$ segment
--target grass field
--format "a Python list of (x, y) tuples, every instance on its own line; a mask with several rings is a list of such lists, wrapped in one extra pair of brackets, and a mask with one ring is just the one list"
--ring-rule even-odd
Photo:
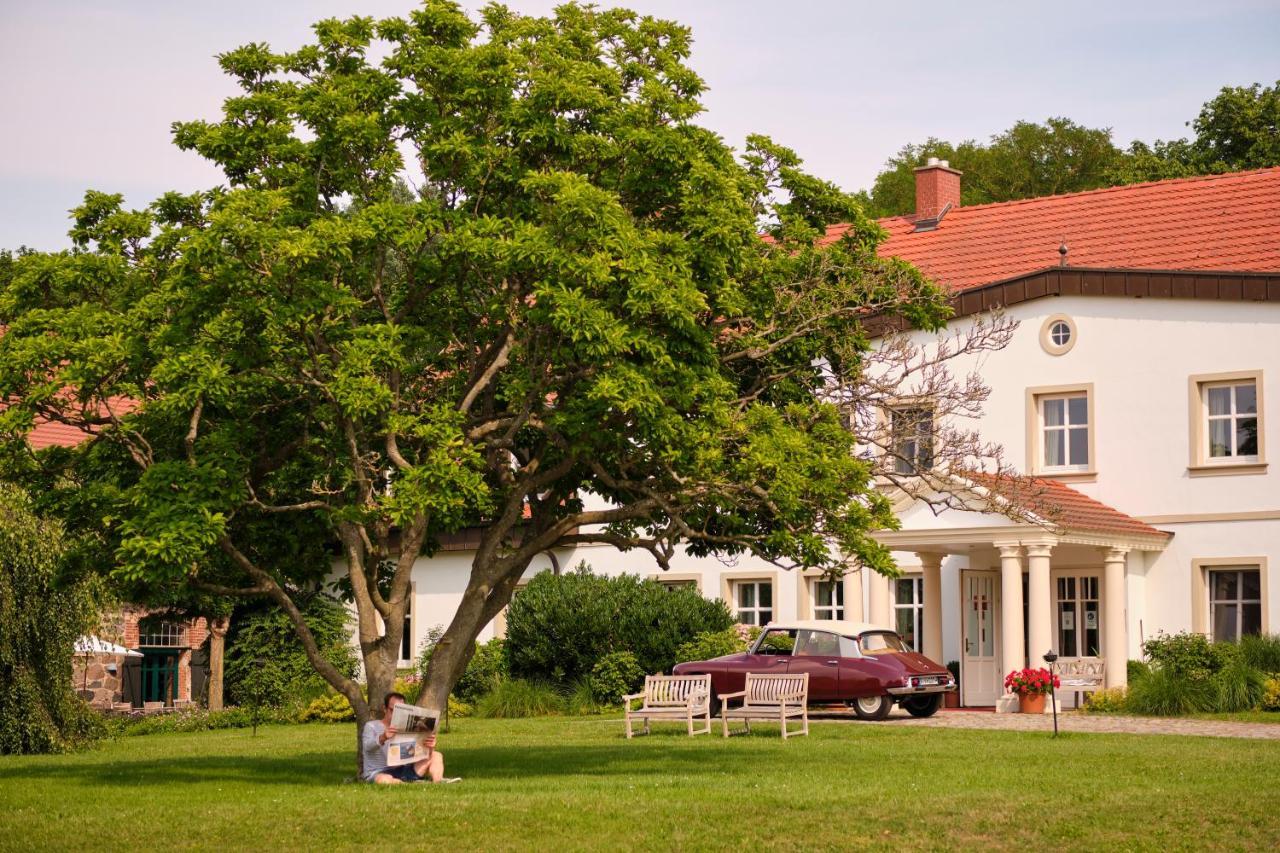
[(146, 848), (267, 849), (383, 847), (452, 850), (647, 848), (716, 849), (983, 848), (1272, 849), (1280, 835), (1280, 742), (1181, 737), (1067, 734), (1055, 741), (1043, 734), (946, 730), (829, 722), (813, 724), (811, 737), (780, 742), (774, 727), (760, 725), (753, 736), (688, 738), (669, 725), (628, 743), (617, 720), (544, 718), (518, 721), (459, 720), (441, 740), (450, 773), (466, 777), (460, 785), (379, 787), (345, 783), (353, 768), (353, 728), (340, 725), (273, 727), (252, 735), (248, 730), (122, 738), (90, 752), (70, 756), (0, 758), (0, 849), (63, 848), (113, 850)]

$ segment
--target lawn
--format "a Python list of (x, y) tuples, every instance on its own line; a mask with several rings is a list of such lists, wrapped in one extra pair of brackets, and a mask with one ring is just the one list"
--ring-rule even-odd
[(343, 783), (353, 770), (353, 728), (339, 725), (272, 727), (253, 735), (248, 730), (122, 738), (85, 754), (0, 760), (0, 848), (273, 848), (574, 849), (605, 848), (760, 849), (935, 848), (978, 845), (996, 848), (1271, 849), (1280, 835), (1280, 742), (1184, 737), (1068, 734), (1055, 741), (1040, 733), (986, 732), (830, 722), (814, 723), (811, 737), (780, 742), (775, 727), (759, 726), (751, 737), (689, 739), (670, 725), (628, 743), (617, 720), (547, 718), (517, 721), (458, 720), (442, 741), (451, 773), (466, 777), (460, 785), (380, 787)]

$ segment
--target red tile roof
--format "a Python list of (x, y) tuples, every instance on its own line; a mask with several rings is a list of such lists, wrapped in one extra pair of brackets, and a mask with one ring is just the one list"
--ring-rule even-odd
[(33, 450), (39, 450), (55, 446), (68, 447), (77, 445), (91, 437), (91, 434), (65, 424), (49, 422), (38, 422), (28, 435), (28, 441)]
[[(1065, 241), (1069, 249), (1067, 263), (1074, 267), (1269, 272), (1280, 272), (1280, 167), (1237, 173), (1170, 180), (1010, 202), (953, 208), (932, 231), (914, 232), (914, 218), (896, 217), (879, 220), (890, 236), (880, 247), (880, 254), (907, 259), (936, 281), (953, 290), (963, 290), (1035, 272), (1059, 264), (1059, 245)], [(828, 228), (828, 239), (836, 239), (847, 226)]]
[(1171, 535), (1096, 500), (1057, 480), (1024, 476), (995, 476), (984, 474), (967, 474), (966, 478), (981, 485), (1030, 515), (1055, 527), (1070, 531), (1121, 534), (1167, 538)]

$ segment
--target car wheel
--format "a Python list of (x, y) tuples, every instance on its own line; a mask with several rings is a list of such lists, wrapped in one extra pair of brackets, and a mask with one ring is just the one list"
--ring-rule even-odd
[(857, 717), (864, 720), (883, 720), (888, 716), (893, 706), (893, 700), (887, 695), (864, 697), (856, 699), (852, 704)]
[(943, 698), (942, 694), (930, 694), (908, 698), (901, 705), (914, 717), (923, 718), (932, 716), (938, 711), (942, 704)]

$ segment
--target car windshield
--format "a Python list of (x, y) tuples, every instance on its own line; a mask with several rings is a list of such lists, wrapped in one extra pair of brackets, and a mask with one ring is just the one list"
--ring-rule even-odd
[(891, 632), (868, 632), (862, 634), (859, 638), (860, 651), (865, 655), (880, 655), (904, 652), (908, 651), (898, 634)]

